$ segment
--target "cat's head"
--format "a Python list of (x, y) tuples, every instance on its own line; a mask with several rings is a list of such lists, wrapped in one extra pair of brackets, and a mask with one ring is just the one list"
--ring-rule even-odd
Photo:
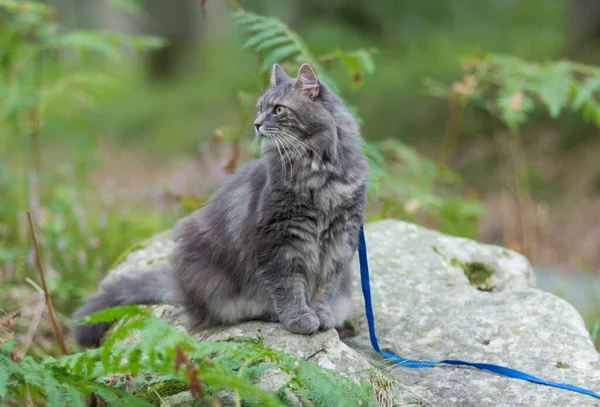
[(323, 83), (318, 80), (312, 67), (308, 64), (302, 64), (295, 79), (289, 77), (277, 63), (273, 68), (271, 77), (270, 86), (259, 99), (257, 105), (259, 109), (254, 123), (257, 136), (263, 140), (263, 145), (272, 146), (279, 145), (287, 150), (300, 152), (309, 148), (321, 155), (337, 141), (335, 114), (341, 104), (338, 98), (329, 91)]

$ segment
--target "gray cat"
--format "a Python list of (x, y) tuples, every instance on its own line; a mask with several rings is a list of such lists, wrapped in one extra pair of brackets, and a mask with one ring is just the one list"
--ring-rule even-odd
[[(356, 250), (366, 201), (367, 164), (362, 151), (358, 125), (338, 97), (317, 79), (312, 68), (305, 64), (300, 67), (296, 80), (289, 78), (278, 64), (273, 67), (270, 87), (258, 100), (259, 111), (255, 123), (256, 135), (261, 141), (262, 157), (243, 166), (203, 207), (179, 221), (174, 229), (176, 246), (172, 255), (170, 269), (121, 278), (102, 284), (98, 293), (86, 298), (84, 305), (73, 315), (78, 318), (108, 307), (129, 304), (172, 302), (183, 305), (192, 329), (204, 329), (217, 324), (227, 324), (256, 319), (281, 322), (285, 328), (294, 333), (307, 334), (340, 326), (349, 311), (351, 291), (350, 264)], [(74, 330), (77, 343), (85, 347), (97, 346), (110, 324), (79, 325)]]

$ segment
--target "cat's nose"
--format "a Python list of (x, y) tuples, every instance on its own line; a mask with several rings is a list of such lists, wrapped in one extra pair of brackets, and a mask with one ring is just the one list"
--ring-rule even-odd
[(256, 119), (254, 123), (254, 124), (256, 131), (259, 131), (260, 126), (262, 125), (262, 121), (258, 119)]

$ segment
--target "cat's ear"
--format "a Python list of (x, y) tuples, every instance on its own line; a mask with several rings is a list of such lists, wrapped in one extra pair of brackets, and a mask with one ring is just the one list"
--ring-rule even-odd
[(295, 85), (297, 89), (298, 89), (310, 96), (312, 98), (316, 98), (319, 94), (319, 83), (317, 78), (312, 68), (309, 64), (305, 63), (300, 67)]
[(279, 64), (274, 64), (270, 80), (270, 84), (271, 86), (275, 86), (287, 81), (290, 81), (291, 79), (285, 72), (281, 67)]

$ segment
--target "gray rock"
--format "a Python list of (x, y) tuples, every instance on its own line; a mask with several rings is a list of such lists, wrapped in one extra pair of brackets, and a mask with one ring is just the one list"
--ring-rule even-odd
[[(389, 400), (390, 404), (381, 405), (400, 405), (404, 399), (419, 400), (413, 393), (387, 374), (383, 374), (367, 359), (341, 341), (336, 330), (321, 332), (308, 336), (293, 334), (283, 328), (280, 324), (254, 321), (246, 323), (225, 327), (217, 327), (204, 331), (190, 333), (196, 341), (219, 341), (235, 337), (246, 337), (255, 338), (262, 335), (264, 346), (292, 355), (302, 360), (309, 361), (325, 368), (334, 370), (358, 384), (362, 382), (370, 382), (375, 396), (383, 400)], [(174, 328), (186, 333), (186, 321), (181, 308), (173, 305), (161, 305), (153, 308), (154, 315), (169, 322)], [(271, 369), (262, 374), (256, 386), (267, 391), (276, 392), (290, 379), (287, 374), (277, 369)], [(294, 394), (288, 391), (286, 395), (295, 405), (302, 406), (310, 405), (307, 400), (301, 400)], [(226, 405), (233, 400), (233, 394), (219, 394), (220, 401)], [(180, 402), (186, 396), (179, 396), (177, 405), (185, 406)], [(129, 339), (134, 341), (140, 338), (134, 338)]]
[[(407, 358), (431, 360), (454, 359), (498, 364), (522, 370), (545, 379), (570, 383), (600, 391), (600, 357), (593, 345), (581, 317), (570, 304), (550, 294), (535, 289), (535, 277), (529, 262), (522, 256), (502, 248), (448, 236), (407, 223), (388, 220), (366, 225), (371, 273), (371, 284), (377, 332), (381, 347)], [(339, 372), (357, 382), (369, 380), (381, 405), (490, 406), (600, 406), (600, 401), (570, 392), (503, 377), (475, 369), (446, 366), (414, 370), (396, 366), (378, 356), (370, 347), (359, 278), (358, 260), (355, 263), (355, 299), (349, 322), (356, 335), (341, 342), (335, 330), (306, 337), (291, 334), (276, 324), (253, 322), (230, 327), (221, 327), (193, 334), (197, 340), (217, 340), (233, 336), (263, 336), (266, 345)], [(169, 232), (156, 236), (129, 254), (109, 275), (109, 279), (123, 273), (138, 273), (164, 266), (173, 247)], [(178, 307), (163, 305), (155, 308), (153, 313), (185, 331), (185, 321)], [(269, 369), (260, 379), (260, 388), (273, 391), (286, 381), (285, 373)], [(166, 399), (172, 405), (185, 406), (186, 392)], [(295, 399), (295, 405), (308, 405), (306, 400)], [(391, 373), (398, 381), (386, 374)]]
[[(365, 227), (370, 265), (374, 313), (380, 346), (405, 358), (429, 360), (455, 359), (498, 364), (518, 369), (548, 380), (570, 383), (600, 391), (600, 357), (593, 345), (581, 317), (571, 305), (555, 296), (533, 288), (535, 282), (532, 269), (524, 257), (501, 248), (447, 236), (414, 225), (396, 221), (381, 221)], [(600, 400), (566, 391), (499, 376), (474, 369), (442, 366), (426, 369), (391, 368), (391, 373), (433, 405), (454, 406), (600, 406)], [(379, 360), (370, 349), (362, 297), (357, 285), (351, 321), (359, 335), (346, 342), (352, 347)], [(475, 288), (465, 274), (472, 270), (473, 264), (488, 271), (489, 279)]]

